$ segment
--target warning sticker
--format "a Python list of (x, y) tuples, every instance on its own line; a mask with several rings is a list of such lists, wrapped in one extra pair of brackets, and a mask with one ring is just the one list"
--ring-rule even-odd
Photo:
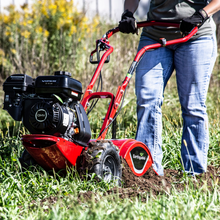
[(67, 127), (69, 123), (69, 114), (64, 113), (63, 123), (64, 124), (62, 125)]

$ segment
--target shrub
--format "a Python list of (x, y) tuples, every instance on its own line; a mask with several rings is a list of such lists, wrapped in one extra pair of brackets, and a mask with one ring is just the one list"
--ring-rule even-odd
[(97, 26), (99, 23), (99, 19), (95, 17), (92, 21), (89, 21), (87, 17), (81, 12), (78, 11), (72, 0), (68, 1), (64, 0), (36, 0), (31, 6), (24, 4), (17, 10), (14, 5), (9, 5), (6, 9), (9, 13), (0, 15), (0, 63), (1, 79), (4, 79), (13, 73), (23, 73), (31, 75), (35, 78), (37, 75), (48, 74), (59, 69), (71, 69), (73, 66), (77, 57), (77, 53), (81, 50), (85, 49), (84, 40), (86, 36), (97, 30)]

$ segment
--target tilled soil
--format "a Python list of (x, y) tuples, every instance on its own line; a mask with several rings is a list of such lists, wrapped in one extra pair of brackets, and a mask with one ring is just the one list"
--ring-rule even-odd
[[(164, 169), (164, 177), (156, 175), (152, 167), (142, 176), (140, 177), (135, 176), (130, 169), (125, 160), (122, 159), (123, 168), (122, 173), (122, 187), (115, 187), (110, 190), (106, 192), (106, 195), (115, 194), (119, 195), (119, 197), (123, 199), (126, 198), (130, 198), (139, 197), (144, 202), (149, 195), (154, 196), (165, 194), (169, 195), (173, 188), (173, 187), (177, 190), (182, 191), (186, 187), (187, 183), (187, 178), (183, 179), (183, 173), (175, 170), (169, 169)], [(210, 191), (213, 187), (213, 183), (218, 183), (220, 178), (220, 168), (216, 168), (212, 166), (208, 166), (207, 172), (203, 174), (199, 175), (195, 177), (190, 177), (191, 182), (194, 186), (200, 188), (206, 181), (207, 187)], [(95, 194), (90, 191), (88, 192), (80, 193), (78, 196), (79, 202), (83, 198), (87, 200), (93, 198), (91, 197)]]
[[(159, 195), (165, 194), (169, 195), (173, 188), (181, 192), (187, 185), (189, 181), (195, 187), (199, 188), (205, 183), (208, 185), (205, 187), (211, 190), (213, 189), (213, 184), (220, 184), (220, 168), (216, 168), (212, 166), (208, 166), (207, 172), (203, 174), (188, 178), (184, 178), (183, 173), (175, 170), (169, 169), (164, 169), (164, 176), (157, 176), (152, 167), (142, 176), (138, 177), (134, 175), (124, 159), (122, 159), (122, 187), (115, 187), (105, 192), (105, 196), (112, 195), (116, 195), (122, 199), (126, 198), (130, 199), (137, 198), (137, 197), (143, 201), (146, 201), (147, 197), (151, 196), (155, 197)], [(89, 201), (92, 197), (96, 197), (95, 193), (91, 191), (80, 193), (78, 195), (78, 202)], [(50, 206), (57, 202), (58, 200), (57, 196), (54, 196), (41, 200), (41, 205), (47, 204)]]

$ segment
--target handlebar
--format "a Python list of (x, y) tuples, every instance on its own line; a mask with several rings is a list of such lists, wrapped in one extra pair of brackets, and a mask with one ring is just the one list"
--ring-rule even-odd
[[(179, 28), (180, 24), (179, 22), (175, 22), (159, 21), (143, 21), (141, 22), (137, 22), (137, 27), (138, 29), (144, 27), (153, 26), (157, 26), (172, 27)], [(115, 27), (117, 28), (112, 29), (107, 32), (106, 33), (103, 37), (104, 40), (104, 38), (108, 39), (109, 38), (114, 34), (118, 32), (119, 32), (119, 27)], [(199, 28), (194, 27), (196, 28), (192, 29), (190, 33), (189, 34), (193, 31), (192, 30), (197, 29)]]
[[(98, 53), (99, 53), (98, 48), (99, 46), (100, 48), (100, 50), (107, 50), (111, 48), (111, 47), (109, 44), (108, 39), (114, 34), (118, 32), (119, 32), (119, 27), (116, 27), (106, 32), (106, 33), (101, 39), (96, 41), (96, 49), (90, 53), (90, 63), (94, 64), (98, 64), (100, 60), (94, 61), (93, 60), (93, 54), (97, 52)], [(141, 22), (137, 22), (137, 27), (138, 29), (143, 27), (152, 26), (159, 26), (172, 27), (179, 28), (180, 24), (179, 21), (177, 24), (177, 22), (157, 21), (143, 21)], [(181, 38), (173, 40), (167, 41), (163, 38), (161, 38), (161, 46), (166, 46), (181, 43), (183, 43), (187, 41), (198, 31), (198, 27), (194, 27), (189, 34)], [(104, 63), (108, 63), (110, 59), (109, 53), (104, 62)], [(96, 54), (98, 55), (97, 59), (99, 56), (99, 54)], [(157, 47), (155, 49), (159, 47), (157, 45)], [(153, 49), (155, 48), (150, 48)]]
[[(197, 31), (199, 27), (195, 27), (189, 34), (182, 38), (173, 40), (166, 41), (166, 38), (161, 38), (161, 42), (145, 46), (140, 50), (139, 50), (134, 59), (131, 65), (121, 86), (119, 86), (115, 97), (112, 95), (114, 97), (114, 101), (112, 105), (111, 110), (109, 108), (108, 113), (108, 119), (104, 121), (103, 125), (101, 130), (102, 132), (98, 139), (104, 139), (108, 130), (109, 125), (111, 124), (115, 117), (118, 108), (120, 104), (126, 88), (139, 62), (141, 58), (144, 53), (151, 49), (155, 49), (166, 46), (174, 44), (181, 43), (188, 41)], [(94, 74), (90, 82), (85, 91), (84, 96), (81, 102), (85, 110), (87, 109), (88, 100), (92, 97), (92, 90), (99, 75), (102, 67), (104, 63), (108, 61), (110, 55), (113, 51), (113, 47), (109, 45), (108, 39), (115, 33), (119, 32), (119, 28), (117, 27), (110, 30), (100, 39), (96, 41), (96, 49), (91, 52), (90, 57), (90, 62), (98, 64)], [(149, 26), (163, 26), (179, 28), (179, 23), (173, 23), (161, 21), (147, 21), (143, 22), (138, 22), (137, 25), (138, 28)], [(93, 54), (97, 52), (97, 61), (93, 61)], [(102, 55), (100, 60), (100, 51), (105, 51), (103, 55)], [(100, 93), (105, 97), (106, 93)], [(95, 92), (93, 95), (98, 95)], [(98, 94), (100, 97), (102, 95)]]

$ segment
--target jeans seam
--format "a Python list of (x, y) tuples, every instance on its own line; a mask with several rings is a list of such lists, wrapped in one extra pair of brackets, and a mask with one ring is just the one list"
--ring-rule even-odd
[(207, 143), (209, 145), (208, 135), (209, 135), (208, 129), (207, 125), (208, 127), (208, 120), (209, 119), (205, 118), (205, 143), (203, 145), (203, 164), (206, 164), (207, 158), (206, 147)]
[[(158, 141), (157, 142), (158, 129), (157, 131), (158, 124), (157, 126), (158, 121), (157, 116), (157, 109), (156, 109), (155, 110), (155, 115), (156, 113), (155, 117), (156, 115), (155, 120), (155, 127), (154, 142), (154, 149), (153, 156), (153, 160), (155, 160), (156, 154), (156, 149), (155, 149), (157, 145)], [(156, 105), (155, 107), (156, 108)]]
[(156, 151), (155, 147), (156, 148), (158, 144), (158, 134), (159, 136), (158, 131), (158, 126), (159, 128), (158, 123), (158, 113), (159, 103), (161, 99), (163, 88), (163, 84), (164, 84), (162, 81), (161, 86), (160, 93), (158, 94), (160, 94), (159, 98), (156, 103), (155, 108), (156, 108), (155, 111), (155, 115), (156, 113), (155, 118), (155, 131), (154, 138), (155, 136), (154, 141), (154, 145), (153, 160), (154, 160), (156, 156)]
[[(207, 116), (204, 120), (205, 130), (205, 142), (202, 147), (203, 149), (203, 164), (206, 164), (207, 162), (207, 155), (206, 151), (207, 151), (206, 147), (207, 143), (209, 146), (209, 133), (208, 124), (208, 120)], [(215, 53), (216, 49), (215, 44), (215, 40), (213, 36), (211, 36), (211, 37), (213, 48), (211, 56), (212, 60), (215, 57)], [(206, 86), (208, 82), (209, 85), (209, 80), (210, 80), (207, 76), (206, 78)], [(209, 65), (209, 71), (210, 73), (210, 69), (212, 68), (212, 65)], [(204, 169), (206, 169), (205, 166)], [(211, 75), (210, 76), (211, 78)]]
[[(163, 85), (162, 89), (165, 85), (164, 84), (165, 80), (165, 76), (167, 76), (168, 71), (169, 72), (172, 65), (172, 62), (170, 62), (170, 65), (169, 65), (165, 74), (163, 74)], [(167, 83), (169, 79), (167, 79), (166, 83)], [(171, 74), (169, 78), (171, 77), (172, 73)], [(166, 78), (167, 78), (168, 77), (166, 77)]]

